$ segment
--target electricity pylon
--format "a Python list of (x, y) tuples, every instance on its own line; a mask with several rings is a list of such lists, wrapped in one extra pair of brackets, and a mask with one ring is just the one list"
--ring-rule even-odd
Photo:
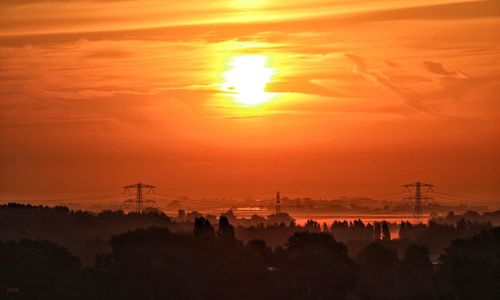
[(276, 194), (275, 212), (275, 214), (280, 214), (281, 212), (281, 205), (280, 194), (279, 190)]
[(135, 207), (134, 211), (138, 212), (142, 212), (144, 208), (144, 203), (151, 203), (156, 204), (155, 200), (143, 199), (143, 189), (147, 189), (147, 194), (152, 193), (154, 193), (155, 186), (139, 182), (131, 185), (127, 185), (123, 187), (124, 191), (124, 193), (129, 192), (129, 194), (131, 189), (135, 189), (135, 195), (136, 195), (135, 199), (129, 199), (123, 202), (126, 206), (127, 205), (133, 204)]
[(417, 181), (416, 183), (407, 184), (403, 185), (405, 191), (411, 192), (411, 188), (415, 186), (415, 196), (403, 198), (402, 206), (409, 205), (413, 204), (414, 208), (414, 216), (418, 218), (422, 217), (423, 211), (423, 202), (427, 202), (429, 206), (433, 207), (437, 206), (436, 202), (435, 202), (434, 198), (423, 196), (422, 192), (422, 188), (427, 188), (426, 192), (433, 191), (434, 185), (420, 182)]

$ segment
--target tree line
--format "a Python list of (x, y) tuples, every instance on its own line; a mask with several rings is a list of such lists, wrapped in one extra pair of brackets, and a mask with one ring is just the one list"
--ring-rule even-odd
[(252, 240), (245, 244), (234, 237), (234, 229), (225, 217), (220, 217), (217, 231), (207, 220), (198, 219), (192, 234), (171, 233), (167, 228), (153, 227), (135, 230), (113, 236), (109, 242), (112, 251), (95, 256), (94, 266), (83, 267), (78, 257), (52, 242), (26, 239), (0, 242), (0, 282), (2, 299), (249, 299), (498, 299), (500, 293), (500, 227), (485, 231), (468, 239), (455, 240), (441, 256), (439, 264), (433, 265), (429, 259), (429, 252), (425, 246), (409, 245), (401, 257), (388, 241), (379, 240), (365, 246), (355, 258), (349, 256), (345, 245), (326, 233), (297, 232), (290, 237), (285, 246), (273, 249), (261, 240)]
[[(215, 223), (204, 217), (197, 217), (194, 222), (176, 223), (163, 214), (124, 214), (120, 212), (102, 212), (98, 214), (71, 211), (63, 207), (53, 208), (13, 204), (0, 207), (0, 299), (241, 299), (500, 299), (500, 228), (476, 222), (461, 221), (456, 225), (434, 223), (414, 225), (404, 222), (400, 227), (400, 239), (390, 239), (387, 223), (365, 224), (360, 220), (353, 222), (337, 222), (325, 227), (312, 220), (303, 226), (279, 224), (263, 226), (257, 230), (284, 230), (289, 233), (285, 242), (277, 246), (270, 245), (265, 239), (249, 238), (243, 240), (238, 237), (238, 230), (224, 214)], [(102, 245), (87, 250), (91, 254), (80, 256), (63, 244), (86, 238), (103, 238)], [(430, 236), (455, 238), (441, 251), (438, 261), (431, 261), (429, 248), (425, 244)]]

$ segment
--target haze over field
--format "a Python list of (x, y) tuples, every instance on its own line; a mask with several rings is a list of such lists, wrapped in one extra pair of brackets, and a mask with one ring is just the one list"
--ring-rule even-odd
[(177, 195), (196, 195), (240, 198), (264, 198), (281, 189), (292, 197), (366, 196), (398, 190), (401, 184), (419, 180), (436, 184), (440, 189), (493, 206), (500, 198), (500, 131), (499, 112), (500, 80), (500, 1), (306, 1), (85, 1), (81, 0), (61, 1), (26, 0), (0, 2), (0, 166), (0, 200), (53, 198), (62, 192), (113, 190), (138, 180), (154, 184)]

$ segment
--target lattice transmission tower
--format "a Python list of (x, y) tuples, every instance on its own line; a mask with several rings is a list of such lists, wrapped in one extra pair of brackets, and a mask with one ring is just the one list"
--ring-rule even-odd
[(281, 212), (281, 205), (280, 194), (279, 190), (276, 194), (275, 212), (275, 214), (280, 214)]
[(417, 181), (416, 183), (412, 183), (403, 185), (404, 191), (407, 192), (411, 192), (411, 188), (415, 187), (415, 192), (414, 196), (403, 198), (402, 202), (402, 206), (414, 206), (414, 216), (418, 218), (422, 217), (423, 211), (423, 207), (424, 201), (428, 206), (433, 207), (437, 206), (436, 201), (431, 197), (424, 196), (422, 190), (424, 188), (426, 188), (426, 192), (433, 192), (434, 185), (430, 184), (424, 183)]
[(141, 212), (145, 209), (145, 204), (149, 203), (153, 206), (156, 206), (156, 201), (149, 199), (143, 199), (143, 192), (145, 189), (147, 194), (154, 193), (155, 186), (138, 182), (139, 183), (123, 186), (124, 193), (131, 193), (131, 190), (135, 190), (135, 199), (130, 199), (123, 201), (124, 205), (130, 207), (131, 205), (136, 212)]

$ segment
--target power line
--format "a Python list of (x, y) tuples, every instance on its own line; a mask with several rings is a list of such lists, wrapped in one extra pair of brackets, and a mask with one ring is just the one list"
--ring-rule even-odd
[(122, 197), (122, 195), (120, 194), (108, 194), (106, 195), (85, 196), (78, 197), (64, 198), (53, 198), (37, 199), (25, 200), (28, 201), (47, 202), (72, 201), (91, 200), (95, 200), (109, 198), (115, 198)]
[[(68, 191), (50, 192), (46, 193), (44, 192), (40, 192), (34, 193), (36, 192), (26, 193), (21, 193), (22, 194), (26, 194), (31, 195), (43, 193), (49, 195), (55, 195), (74, 194), (90, 194), (94, 193), (99, 194), (114, 191), (117, 189), (107, 189), (103, 190), (90, 190), (72, 191)], [(19, 193), (21, 192), (11, 191), (0, 191), (0, 194), (21, 194)]]
[(423, 202), (427, 202), (428, 206), (437, 206), (436, 202), (435, 202), (434, 198), (424, 196), (422, 192), (422, 188), (427, 188), (426, 192), (433, 191), (434, 184), (423, 183), (418, 181), (416, 183), (412, 183), (403, 185), (404, 191), (411, 192), (410, 188), (415, 187), (415, 195), (409, 197), (403, 198), (402, 202), (402, 206), (409, 205), (414, 205), (414, 216), (418, 218), (422, 217), (423, 211)]
[(147, 189), (147, 193), (154, 192), (155, 186), (138, 182), (139, 183), (124, 186), (123, 189), (124, 189), (124, 193), (129, 192), (133, 189), (135, 190), (135, 199), (129, 199), (122, 202), (126, 205), (130, 205), (131, 204), (135, 205), (135, 211), (138, 212), (142, 212), (144, 208), (144, 203), (152, 203), (154, 206), (156, 203), (156, 201), (147, 199), (147, 200), (143, 199), (143, 189)]

